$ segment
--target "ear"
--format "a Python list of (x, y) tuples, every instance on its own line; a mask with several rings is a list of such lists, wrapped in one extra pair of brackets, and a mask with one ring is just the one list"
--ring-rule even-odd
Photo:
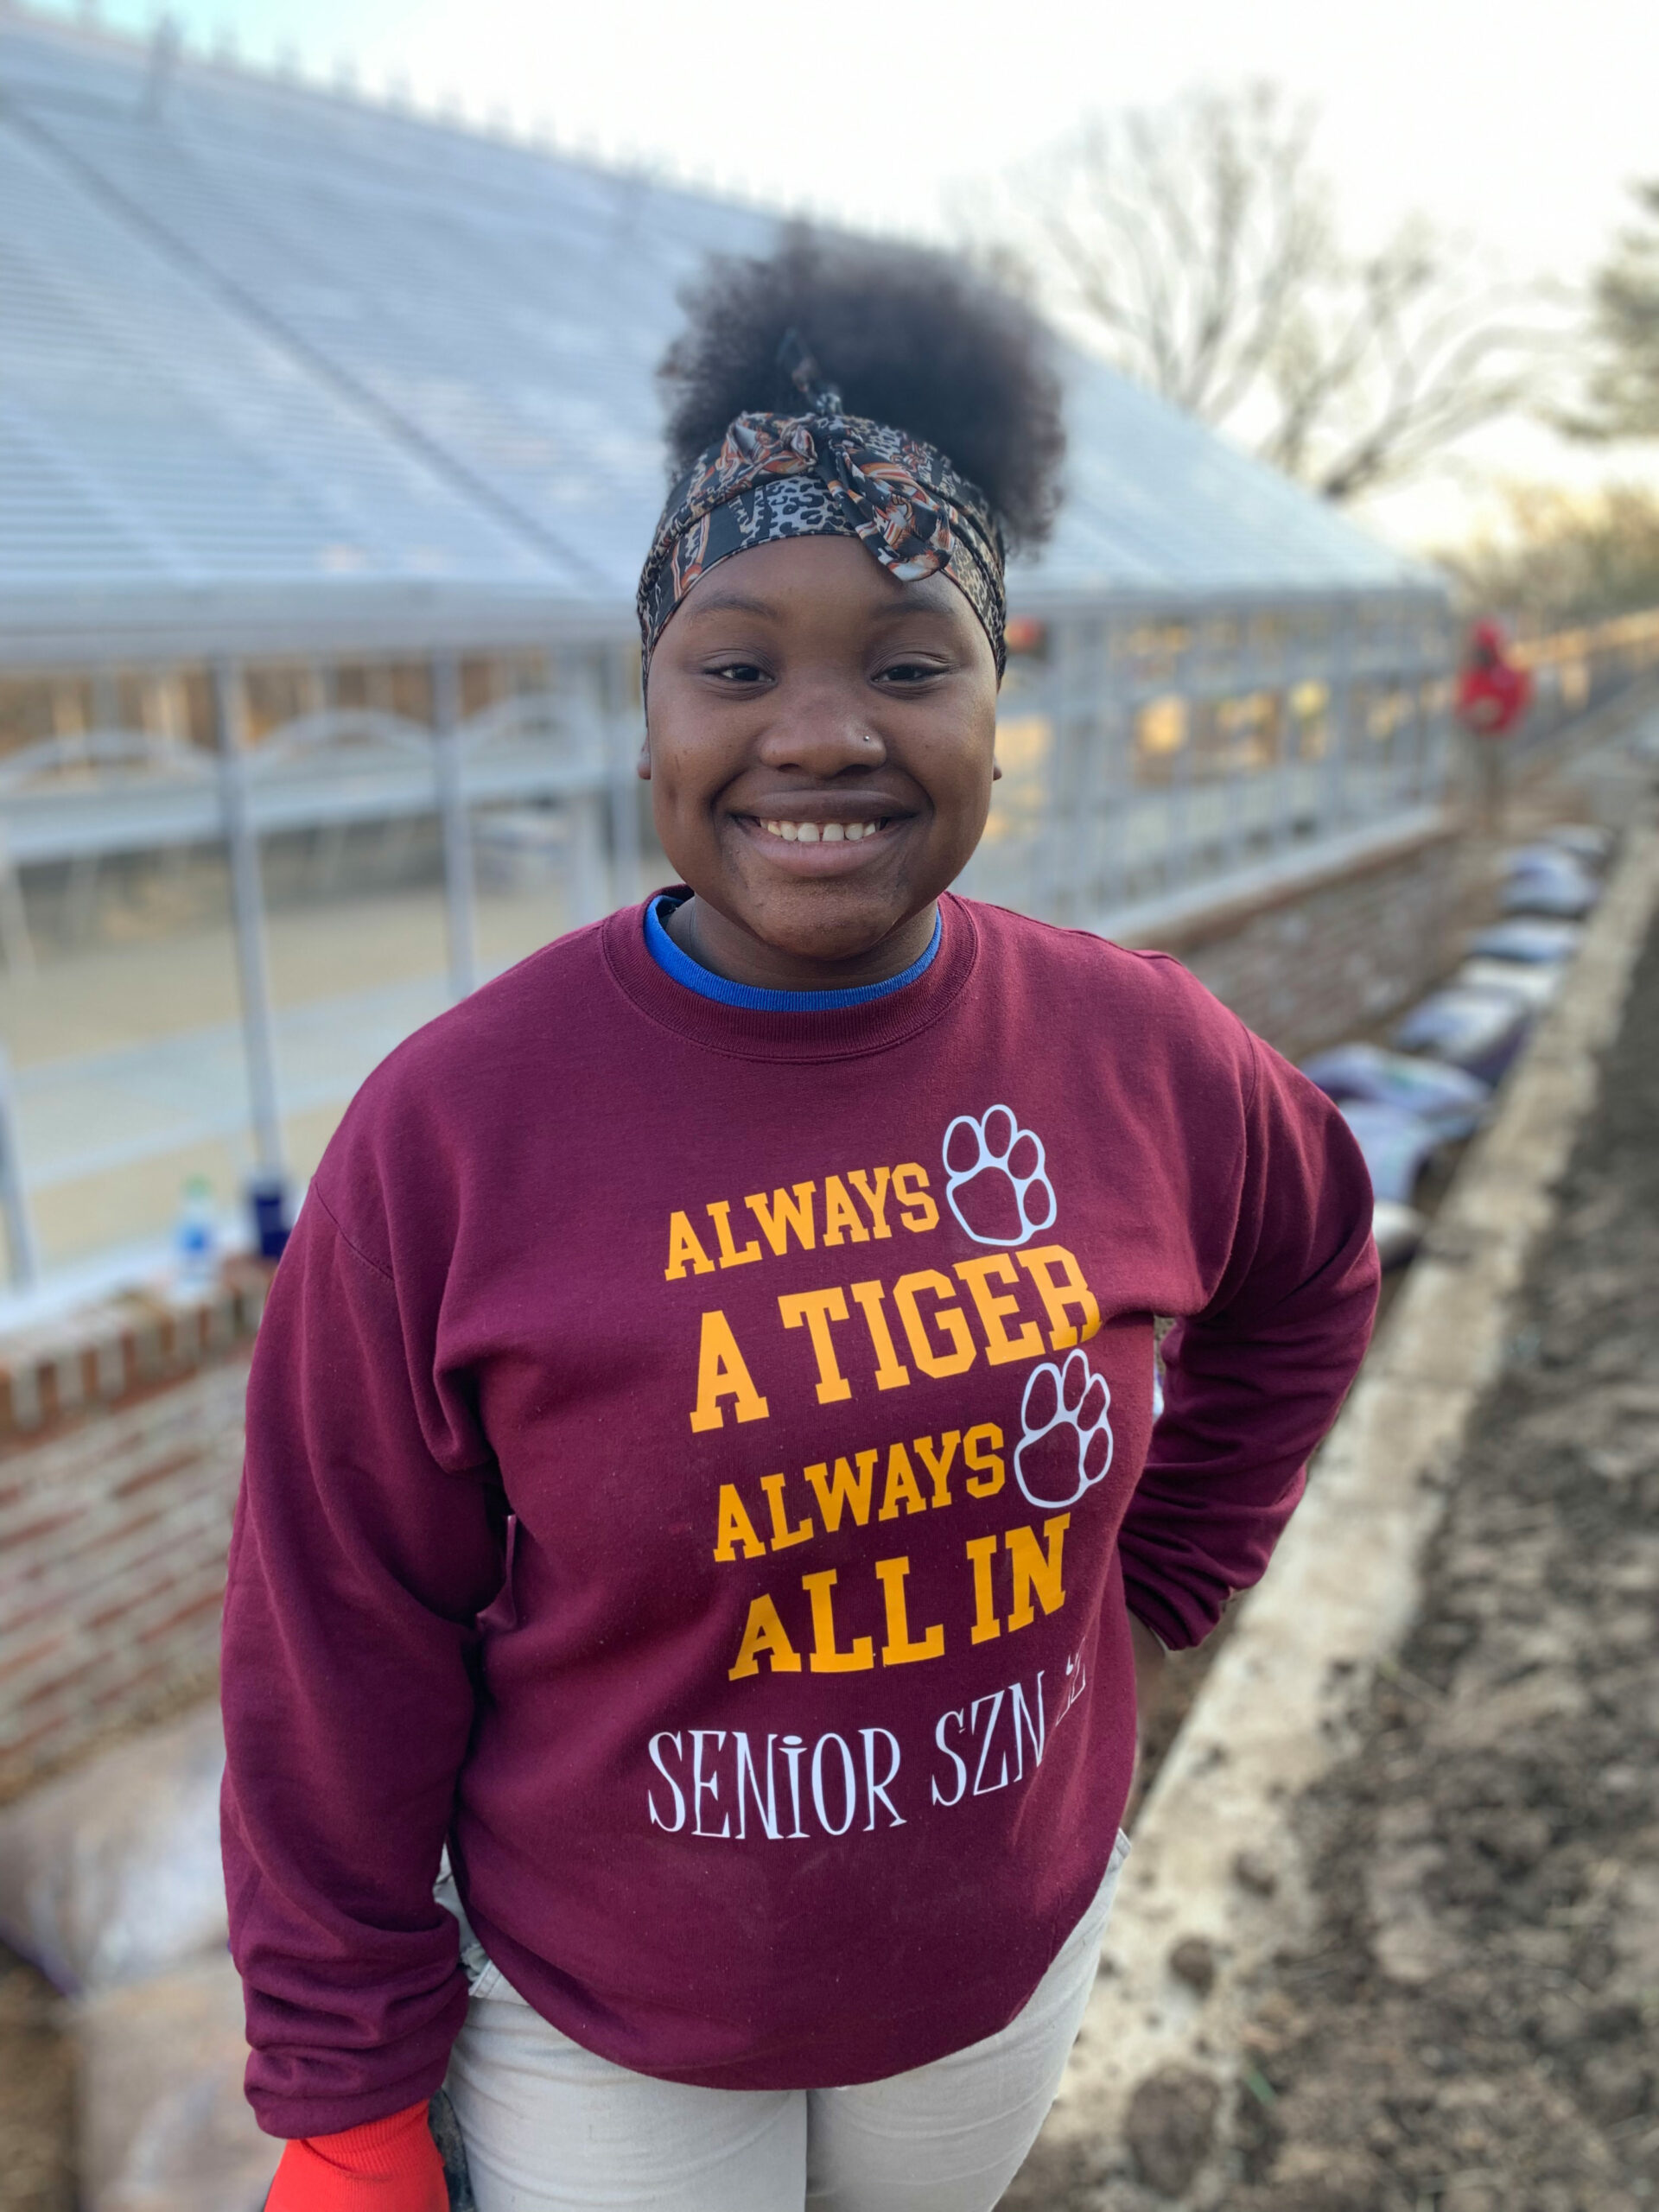
[(651, 779), (652, 768), (649, 738), (648, 734), (643, 741), (636, 760), (635, 770), (637, 777), (641, 780), (647, 781)]

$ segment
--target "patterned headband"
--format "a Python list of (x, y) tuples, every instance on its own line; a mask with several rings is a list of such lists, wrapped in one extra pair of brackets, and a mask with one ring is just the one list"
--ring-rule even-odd
[(842, 414), (841, 400), (792, 331), (779, 351), (810, 411), (795, 417), (757, 411), (738, 415), (720, 446), (705, 451), (674, 486), (656, 531), (640, 580), (637, 604), (645, 668), (664, 627), (696, 582), (721, 561), (756, 546), (798, 537), (855, 537), (901, 582), (943, 571), (963, 592), (988, 633), (1000, 679), (1006, 662), (1005, 553), (1001, 527), (988, 500), (937, 448), (896, 429)]

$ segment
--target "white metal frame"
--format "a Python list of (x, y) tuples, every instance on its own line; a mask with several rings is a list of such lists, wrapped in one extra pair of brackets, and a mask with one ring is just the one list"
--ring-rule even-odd
[[(1012, 661), (1002, 703), (1003, 782), (965, 887), (1045, 918), (1096, 929), (1158, 897), (1217, 896), (1267, 861), (1344, 846), (1359, 829), (1384, 832), (1440, 803), (1446, 780), (1452, 635), (1443, 595), (1432, 591), (1246, 600), (1167, 599), (1046, 612), (1040, 645)], [(423, 817), (438, 823), (442, 852), (449, 996), (461, 998), (478, 983), (472, 813), (477, 807), (550, 800), (572, 810), (575, 862), (615, 905), (639, 895), (639, 810), (633, 766), (641, 731), (627, 645), (610, 639), (557, 645), (553, 690), (507, 698), (463, 718), (458, 652), (429, 654), (430, 726), (369, 709), (337, 707), (305, 714), (250, 743), (245, 663), (227, 656), (212, 664), (215, 753), (124, 729), (66, 738), (0, 760), (0, 949), (14, 965), (29, 957), (18, 870), (47, 862), (215, 843), (229, 855), (251, 1136), (259, 1173), (283, 1173), (283, 1101), (267, 966), (260, 840), (274, 833)], [(0, 1177), (14, 1280), (26, 1281), (35, 1262), (14, 1121), (0, 1080)], [(1200, 757), (1199, 726), (1230, 712), (1257, 715), (1279, 733), (1251, 755)], [(1324, 702), (1319, 747), (1293, 747), (1291, 700), (1304, 691)], [(1159, 713), (1183, 717), (1181, 743), (1148, 749)]]
[[(576, 678), (567, 691), (512, 696), (463, 721), (458, 656), (440, 652), (429, 664), (435, 721), (430, 728), (373, 709), (332, 708), (304, 715), (249, 743), (245, 665), (226, 658), (212, 667), (215, 754), (143, 732), (105, 728), (31, 746), (0, 762), (0, 948), (14, 972), (33, 963), (18, 874), (24, 867), (214, 842), (227, 851), (251, 1126), (257, 1173), (280, 1179), (284, 1166), (276, 1044), (269, 979), (260, 839), (275, 832), (433, 816), (441, 825), (450, 996), (464, 997), (480, 981), (474, 925), (471, 813), (476, 806), (514, 801), (561, 801), (578, 808), (615, 904), (637, 897), (640, 852), (632, 764), (639, 734), (616, 651), (559, 657)], [(12, 1281), (26, 1287), (39, 1267), (8, 1078), (0, 1065), (0, 1205), (5, 1211)]]

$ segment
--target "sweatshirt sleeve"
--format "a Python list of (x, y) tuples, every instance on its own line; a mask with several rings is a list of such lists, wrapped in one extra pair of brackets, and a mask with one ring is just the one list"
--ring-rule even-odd
[(245, 1469), (232, 1539), (224, 1630), (222, 1679), (227, 1751), (222, 1827), (232, 1951), (245, 1984), (250, 2046), (247, 2092), (262, 2127), (276, 2136), (312, 2137), (356, 2127), (423, 2102), (439, 2087), (467, 2000), (454, 1922), (432, 1896), (473, 1717), (475, 1623), (501, 1583), (505, 1511), (495, 1472), (461, 1382), (436, 1374), (433, 1345), (442, 1286), (401, 1293), (388, 1268), (345, 1236), (314, 1185), (272, 1287), (250, 1376)]
[(1180, 1321), (1165, 1340), (1166, 1404), (1120, 1535), (1128, 1607), (1173, 1649), (1196, 1644), (1215, 1626), (1230, 1595), (1255, 1583), (1303, 1491), (1307, 1459), (1334, 1420), (1369, 1342), (1379, 1281), (1369, 1176), (1355, 1141), (1337, 1109), (1294, 1068), (1252, 1038), (1255, 1078), (1248, 1104), (1231, 1243), (1217, 1290), (1203, 1310)]

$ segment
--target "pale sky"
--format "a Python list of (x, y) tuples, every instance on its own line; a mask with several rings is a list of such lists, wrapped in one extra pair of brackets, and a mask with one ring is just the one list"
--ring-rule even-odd
[[(348, 60), (366, 93), (404, 79), (421, 106), (455, 99), (471, 118), (504, 112), (518, 128), (546, 124), (566, 147), (646, 160), (690, 179), (888, 228), (938, 230), (963, 181), (1003, 169), (1096, 111), (1163, 102), (1191, 85), (1270, 77), (1322, 110), (1320, 151), (1347, 232), (1364, 244), (1414, 209), (1482, 241), (1507, 274), (1581, 280), (1624, 215), (1627, 183), (1659, 172), (1659, 41), (1651, 0), (1399, 0), (1363, 9), (1328, 0), (1187, 0), (1184, 6), (976, 0), (843, 0), (833, 8), (744, 4), (742, 0), (609, 0), (579, 10), (539, 0), (168, 0), (192, 46), (230, 41), (253, 63), (296, 50), (306, 74), (328, 80)], [(1497, 471), (1582, 480), (1599, 471), (1654, 476), (1659, 461), (1638, 449), (1591, 461), (1537, 433), (1510, 432), (1481, 460)], [(1454, 526), (1465, 497), (1450, 480), (1388, 503), (1376, 519), (1419, 539)], [(159, 13), (153, 0), (104, 0), (106, 21), (143, 31)]]

